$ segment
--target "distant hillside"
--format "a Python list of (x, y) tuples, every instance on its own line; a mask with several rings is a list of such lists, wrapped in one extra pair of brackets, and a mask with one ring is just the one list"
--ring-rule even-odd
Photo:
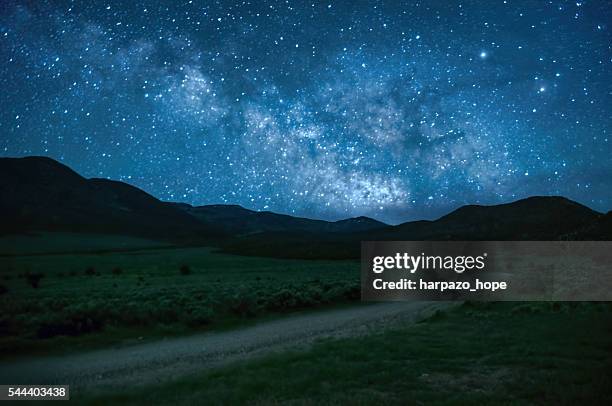
[(29, 157), (25, 158), (0, 158), (0, 232), (5, 234), (29, 231), (96, 232), (139, 236), (160, 239), (206, 239), (221, 236), (220, 230), (214, 226), (196, 221), (187, 213), (159, 200), (137, 188), (121, 182), (99, 179), (85, 179), (63, 164), (45, 157)]
[(294, 258), (359, 258), (360, 240), (607, 240), (612, 239), (612, 213), (604, 215), (563, 197), (532, 197), (506, 204), (487, 206), (470, 205), (462, 207), (434, 221), (417, 221), (391, 226), (366, 217), (359, 217), (333, 222), (296, 217), (268, 212), (257, 212), (235, 205), (214, 205), (194, 207), (183, 203), (165, 203), (133, 186), (120, 182), (101, 179), (86, 179), (59, 162), (44, 157), (0, 158), (0, 234), (16, 234), (35, 231), (114, 234), (143, 237), (150, 240), (219, 245), (225, 252), (237, 254)]
[(27, 157), (23, 158), (0, 158), (0, 234), (21, 233), (31, 231), (46, 231), (121, 234), (164, 240), (190, 241), (200, 243), (217, 242), (229, 235), (242, 235), (266, 232), (299, 232), (322, 233), (357, 232), (386, 227), (387, 225), (372, 219), (363, 217), (332, 222), (295, 217), (268, 212), (257, 212), (235, 205), (214, 205), (194, 207), (183, 203), (165, 203), (135, 187), (122, 182), (103, 179), (86, 179), (68, 167), (52, 159), (44, 157)]
[(265, 211), (260, 212), (247, 209), (237, 205), (210, 205), (193, 207), (189, 205), (177, 203), (176, 206), (202, 221), (219, 225), (230, 234), (246, 235), (267, 232), (293, 232), (300, 231), (310, 233), (337, 233), (341, 232), (348, 233), (365, 231), (387, 227), (386, 224), (367, 217), (360, 217), (331, 222), (291, 216)]
[(428, 222), (422, 221), (405, 223), (388, 229), (380, 236), (388, 239), (417, 240), (556, 240), (569, 233), (573, 233), (597, 221), (603, 215), (587, 207), (563, 197), (552, 197), (536, 196), (505, 204), (487, 206), (473, 205), (464, 206), (434, 221)]
[(598, 220), (572, 233), (568, 233), (566, 237), (569, 240), (582, 240), (586, 241), (591, 240), (612, 240), (612, 211), (611, 211), (597, 219)]
[(360, 241), (393, 240), (532, 240), (558, 240), (562, 239), (583, 240), (609, 240), (612, 229), (612, 218), (609, 214), (603, 215), (587, 207), (562, 197), (531, 197), (506, 204), (487, 206), (474, 205), (464, 206), (434, 221), (415, 221), (359, 233), (327, 235), (319, 234), (269, 233), (232, 239), (224, 244), (223, 249), (229, 253), (297, 258), (333, 258), (337, 259), (352, 258), (359, 259)]

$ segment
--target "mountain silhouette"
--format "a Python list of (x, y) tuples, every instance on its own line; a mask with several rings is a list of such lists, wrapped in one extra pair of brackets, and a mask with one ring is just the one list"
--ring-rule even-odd
[(602, 216), (592, 223), (583, 228), (578, 230), (574, 233), (570, 233), (566, 236), (568, 240), (612, 240), (612, 211), (609, 211), (608, 213)]
[(176, 206), (202, 221), (219, 225), (230, 234), (239, 235), (255, 234), (264, 232), (299, 231), (314, 233), (326, 233), (359, 232), (387, 227), (389, 225), (367, 217), (357, 217), (333, 222), (297, 217), (265, 211), (253, 211), (238, 205), (210, 205), (194, 207), (186, 204), (177, 203)]
[(461, 241), (496, 240), (500, 241), (525, 240), (539, 241), (556, 240), (610, 240), (612, 225), (612, 215), (604, 215), (578, 203), (562, 197), (535, 196), (505, 204), (487, 206), (473, 205), (464, 206), (436, 220), (430, 221), (414, 221), (364, 232), (332, 234), (263, 233), (255, 236), (246, 236), (229, 240), (223, 246), (224, 252), (247, 255), (275, 256), (289, 258), (299, 258), (358, 259), (360, 254), (360, 241), (397, 241), (450, 240)]
[(155, 239), (186, 240), (203, 243), (221, 239), (229, 235), (241, 235), (273, 231), (294, 232), (298, 231), (322, 233), (355, 232), (384, 227), (388, 225), (366, 217), (362, 217), (332, 222), (302, 218), (268, 212), (257, 212), (235, 205), (214, 205), (194, 207), (183, 203), (166, 203), (129, 184), (105, 179), (86, 179), (68, 167), (50, 158), (44, 157), (28, 157), (24, 158), (0, 158), (0, 232), (5, 234), (32, 231), (56, 231), (112, 233), (142, 236)]
[(23, 158), (0, 158), (0, 233), (5, 234), (39, 231), (60, 231), (132, 235), (153, 239), (220, 246), (223, 251), (236, 254), (294, 258), (359, 258), (360, 241), (374, 240), (609, 240), (612, 236), (612, 212), (601, 214), (583, 205), (562, 197), (536, 196), (505, 204), (487, 206), (475, 205), (464, 206), (434, 221), (412, 221), (392, 227), (370, 218), (360, 217), (332, 222), (250, 210), (237, 205), (219, 205), (193, 206), (183, 203), (171, 203), (163, 202), (141, 190), (125, 183), (103, 179), (86, 179), (61, 163), (47, 157), (27, 157)]
[(535, 196), (509, 203), (489, 206), (475, 205), (464, 206), (434, 221), (422, 221), (405, 223), (395, 227), (391, 227), (384, 233), (387, 238), (397, 238), (405, 240), (556, 240), (566, 235), (580, 230), (584, 227), (597, 221), (603, 215), (585, 206), (562, 197), (550, 196)]
[(134, 235), (159, 239), (185, 239), (218, 237), (223, 234), (215, 226), (196, 221), (188, 214), (159, 200), (143, 191), (125, 183), (103, 179), (86, 179), (64, 165), (52, 159), (43, 157), (28, 157), (24, 158), (0, 158), (0, 212), (1, 220), (0, 231), (4, 233), (32, 231), (55, 231), (88, 232)]

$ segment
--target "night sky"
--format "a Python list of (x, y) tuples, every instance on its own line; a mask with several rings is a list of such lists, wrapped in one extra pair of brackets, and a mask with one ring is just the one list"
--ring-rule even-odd
[(327, 219), (366, 215), (390, 222), (436, 217), (461, 205), (502, 203), (533, 195), (564, 195), (603, 212), (612, 209), (612, 5), (607, 1), (429, 1), (413, 2), (373, 1), (313, 2), (291, 1), (0, 1), (0, 156), (46, 155), (60, 160), (86, 177), (106, 177), (131, 183), (162, 199), (196, 204), (229, 203), (256, 209)]

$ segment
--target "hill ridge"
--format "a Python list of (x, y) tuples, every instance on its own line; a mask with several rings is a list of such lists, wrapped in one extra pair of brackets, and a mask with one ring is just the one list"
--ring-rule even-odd
[(255, 211), (236, 204), (216, 204), (195, 206), (185, 203), (164, 202), (143, 190), (124, 182), (101, 178), (86, 179), (66, 165), (47, 157), (27, 157), (23, 158), (0, 158), (0, 234), (39, 231), (93, 232), (139, 236), (157, 240), (169, 240), (185, 243), (219, 245), (227, 252), (248, 255), (277, 256), (312, 258), (358, 257), (359, 241), (366, 240), (543, 240), (566, 239), (611, 239), (611, 213), (603, 214), (562, 196), (533, 196), (502, 204), (462, 206), (435, 220), (417, 220), (391, 226), (368, 217), (361, 216), (334, 221), (312, 219), (265, 211)]

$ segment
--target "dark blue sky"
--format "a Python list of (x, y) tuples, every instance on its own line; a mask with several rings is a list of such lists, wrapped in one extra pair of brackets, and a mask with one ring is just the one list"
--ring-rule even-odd
[(251, 208), (329, 219), (366, 215), (390, 222), (419, 218), (433, 218), (465, 203), (500, 203), (531, 195), (563, 195), (605, 212), (612, 208), (612, 167), (610, 135), (612, 120), (612, 9), (608, 1), (432, 1), (412, 2), (346, 1), (342, 2), (260, 1), (3, 1), (0, 5), (0, 156), (46, 155), (59, 159), (87, 177), (107, 177), (132, 183), (160, 198), (197, 204), (234, 203)]

